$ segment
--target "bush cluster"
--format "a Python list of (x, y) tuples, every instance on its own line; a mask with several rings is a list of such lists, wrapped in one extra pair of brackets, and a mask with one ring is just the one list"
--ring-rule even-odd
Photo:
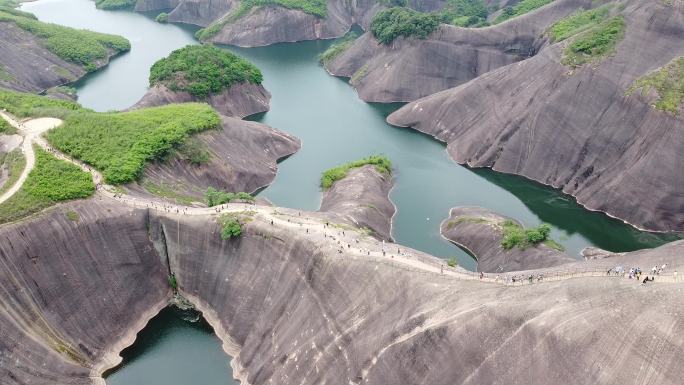
[(384, 44), (389, 44), (395, 39), (400, 36), (407, 37), (413, 37), (423, 39), (438, 28), (440, 17), (436, 14), (422, 13), (408, 8), (398, 7), (394, 7), (378, 12), (373, 19), (370, 26), (371, 31), (377, 40)]
[(116, 54), (130, 50), (130, 42), (123, 37), (84, 30), (78, 30), (54, 24), (44, 23), (33, 18), (11, 13), (6, 10), (0, 10), (0, 22), (13, 22), (19, 27), (40, 38), (43, 45), (49, 50), (64, 60), (83, 66), (89, 71), (96, 70), (96, 61), (107, 58), (112, 53)]
[(536, 228), (528, 229), (524, 229), (514, 221), (506, 220), (502, 225), (503, 233), (503, 237), (501, 241), (501, 245), (503, 249), (508, 250), (517, 247), (521, 249), (541, 243), (547, 240), (551, 230), (550, 224), (542, 224)]
[(170, 150), (184, 141), (192, 134), (217, 127), (221, 121), (215, 111), (206, 104), (189, 103), (187, 104), (175, 104), (126, 112), (103, 113), (85, 112), (72, 113), (67, 116), (63, 125), (47, 133), (47, 140), (61, 150), (101, 170), (107, 182), (113, 184), (129, 183), (139, 177), (146, 162), (163, 157)]
[(610, 54), (614, 51), (617, 44), (623, 37), (626, 26), (622, 16), (616, 16), (590, 29), (576, 37), (566, 49), (562, 63), (570, 66), (576, 67), (596, 59)]
[(522, 0), (514, 6), (509, 6), (505, 7), (500, 15), (494, 20), (494, 24), (497, 24), (515, 17), (517, 17), (525, 14), (542, 7), (552, 2), (554, 0)]
[(391, 161), (387, 157), (380, 155), (373, 155), (368, 157), (352, 162), (326, 170), (322, 175), (321, 180), (321, 187), (324, 189), (328, 189), (337, 181), (342, 179), (347, 176), (348, 171), (353, 168), (357, 168), (366, 165), (374, 165), (377, 171), (386, 174), (390, 174), (392, 169)]
[(238, 219), (236, 214), (224, 214), (219, 217), (218, 221), (221, 227), (221, 239), (225, 240), (236, 237), (235, 238), (239, 237), (242, 233), (242, 225)]
[(158, 61), (150, 68), (150, 85), (163, 84), (173, 91), (188, 92), (194, 96), (201, 98), (217, 93), (238, 83), (247, 83), (260, 84), (263, 78), (259, 69), (248, 61), (226, 50), (220, 49), (211, 45), (191, 45), (172, 52), (169, 56)]
[(442, 22), (462, 27), (476, 27), (488, 25), (486, 21), (490, 11), (482, 0), (448, 0), (445, 6), (439, 14)]
[(254, 197), (248, 193), (242, 192), (236, 192), (236, 193), (220, 191), (213, 188), (214, 187), (209, 187), (205, 193), (205, 201), (207, 206), (211, 207), (223, 204), (228, 203), (235, 200), (243, 201), (252, 202), (254, 201)]
[(167, 23), (168, 21), (168, 13), (163, 12), (159, 14), (158, 14), (155, 20), (160, 23)]
[(107, 10), (127, 8), (131, 7), (136, 4), (136, 0), (95, 0), (96, 7), (99, 9), (103, 9)]
[(343, 38), (339, 39), (321, 54), (319, 58), (320, 62), (325, 65), (329, 63), (352, 46), (355, 40), (359, 36), (354, 32), (348, 32)]
[(584, 11), (579, 11), (554, 23), (550, 29), (550, 34), (554, 41), (558, 42), (566, 39), (593, 27), (605, 20), (609, 16), (610, 6), (603, 6), (601, 7)]
[(75, 111), (84, 110), (79, 104), (71, 101), (47, 98), (43, 96), (0, 89), (0, 108), (3, 108), (15, 116), (22, 118), (30, 117), (47, 116), (63, 118), (71, 112)]

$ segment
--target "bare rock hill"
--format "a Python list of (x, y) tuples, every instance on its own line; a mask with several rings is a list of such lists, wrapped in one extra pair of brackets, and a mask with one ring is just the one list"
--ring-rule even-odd
[(400, 37), (388, 45), (379, 43), (369, 31), (356, 40), (350, 48), (326, 64), (326, 68), (332, 75), (352, 78), (350, 82), (356, 88), (361, 99), (370, 102), (398, 102), (411, 101), (464, 83), (492, 70), (527, 58), (536, 54), (547, 42), (544, 32), (555, 21), (582, 7), (591, 8), (591, 0), (557, 0), (533, 12), (494, 26), (483, 28), (464, 28), (443, 24), (425, 39), (405, 38)]
[[(291, 226), (274, 226), (258, 216), (246, 224), (241, 238), (223, 241), (214, 217), (161, 215), (142, 209), (124, 209), (102, 201), (92, 200), (62, 206), (28, 222), (0, 227), (0, 335), (0, 381), (4, 384), (104, 384), (100, 373), (119, 362), (118, 354), (154, 314), (171, 301), (168, 273), (175, 273), (180, 293), (201, 310), (233, 357), (232, 366), (242, 384), (421, 384), (442, 385), (495, 383), (518, 384), (679, 384), (684, 375), (683, 283), (657, 283), (639, 287), (633, 280), (607, 277), (579, 278), (514, 287), (450, 278), (446, 275), (415, 271), (378, 258), (360, 258), (328, 252), (331, 237), (314, 239)], [(665, 259), (681, 270), (684, 241), (620, 257), (646, 264)], [(68, 219), (63, 209), (78, 212), (79, 222)], [(421, 260), (439, 267), (440, 260), (423, 255)]]
[(480, 207), (455, 207), (450, 210), (450, 216), (440, 225), (440, 233), (450, 241), (468, 250), (477, 260), (477, 270), (483, 272), (505, 272), (543, 268), (556, 266), (575, 261), (575, 259), (557, 250), (542, 243), (522, 249), (516, 247), (506, 250), (502, 248), (501, 243), (503, 236), (502, 224), (507, 220), (514, 220), (497, 214), (487, 209)]
[(391, 235), (392, 229), (392, 219), (397, 209), (389, 197), (389, 193), (393, 185), (391, 176), (378, 172), (374, 166), (367, 165), (362, 167), (350, 170), (345, 178), (337, 181), (323, 194), (320, 211), (339, 214), (341, 218), (352, 223), (357, 227), (370, 229), (378, 238), (389, 241), (394, 241)]
[(653, 108), (649, 97), (638, 93), (627, 95), (627, 91), (637, 79), (684, 55), (684, 9), (678, 1), (671, 7), (660, 1), (631, 1), (624, 4), (625, 37), (618, 45), (615, 53), (598, 63), (573, 69), (561, 64), (565, 43), (554, 44), (530, 59), (495, 70), (458, 87), (410, 103), (388, 117), (390, 124), (413, 127), (448, 143), (448, 152), (457, 162), (474, 167), (490, 167), (496, 171), (518, 174), (557, 188), (576, 197), (579, 203), (592, 210), (600, 210), (644, 229), (663, 231), (684, 231), (684, 169), (680, 166), (684, 160), (684, 118)]

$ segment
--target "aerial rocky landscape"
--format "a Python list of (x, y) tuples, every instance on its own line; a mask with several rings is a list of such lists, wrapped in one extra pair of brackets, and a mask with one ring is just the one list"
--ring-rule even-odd
[[(269, 111), (274, 98), (256, 65), (228, 50), (201, 43), (176, 49), (149, 68), (149, 88), (136, 104), (123, 111), (96, 112), (74, 102), (67, 92), (56, 88), (96, 71), (131, 47), (123, 37), (36, 23), (38, 19), (0, 1), (0, 339), (0, 384), (112, 384), (111, 371), (127, 370), (130, 358), (125, 349), (140, 343), (140, 332), (167, 306), (195, 309), (212, 327), (235, 377), (242, 385), (275, 384), (680, 384), (684, 374), (684, 279), (684, 239), (647, 249), (616, 252), (588, 246), (581, 257), (564, 250), (562, 236), (547, 223), (533, 224), (487, 206), (453, 205), (431, 221), (443, 220), (430, 239), (447, 241), (467, 251), (477, 265), (470, 270), (448, 255), (433, 255), (402, 244), (408, 238), (395, 228), (402, 209), (393, 199), (397, 183), (409, 175), (405, 166), (395, 166), (385, 154), (349, 160), (321, 173), (318, 211), (272, 204), (257, 193), (275, 181), (279, 161), (304, 149), (300, 138), (253, 116)], [(356, 23), (366, 31), (359, 38), (343, 38), (320, 58), (330, 75), (348, 77), (364, 102), (410, 101), (387, 117), (389, 123), (423, 132), (445, 143), (448, 155), (458, 163), (522, 176), (564, 191), (590, 210), (601, 211), (642, 229), (674, 235), (684, 233), (684, 134), (682, 84), (684, 77), (684, 9), (682, 1), (624, 1), (615, 3), (557, 0), (526, 9), (527, 1), (486, 3), (488, 15), (465, 26), (432, 17), (452, 4), (444, 1), (393, 2), (326, 2), (326, 17), (271, 3), (193, 0), (138, 0), (135, 11), (169, 10), (168, 21), (205, 27), (198, 40), (252, 47), (283, 42), (341, 37)], [(414, 35), (399, 27), (377, 28), (376, 13), (399, 25), (408, 18), (416, 29), (424, 22), (434, 28)], [(23, 149), (22, 174), (4, 163), (6, 152)], [(426, 232), (431, 218), (413, 217), (412, 232)], [(435, 197), (423, 191), (415, 205), (427, 205)], [(591, 46), (591, 38), (615, 46)]]

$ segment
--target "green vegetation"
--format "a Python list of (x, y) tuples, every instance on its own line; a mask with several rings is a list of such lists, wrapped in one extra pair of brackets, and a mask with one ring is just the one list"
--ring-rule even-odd
[(211, 158), (211, 154), (208, 150), (206, 144), (200, 140), (194, 137), (190, 137), (178, 146), (176, 153), (180, 159), (184, 160), (193, 165), (200, 165), (208, 163)]
[(4, 165), (6, 168), (8, 173), (8, 177), (4, 184), (0, 186), (0, 194), (2, 194), (15, 184), (24, 169), (26, 165), (26, 160), (22, 153), (21, 149), (16, 149), (8, 153), (4, 153), (0, 154), (0, 167)]
[(221, 227), (221, 239), (225, 240), (239, 237), (242, 233), (242, 225), (239, 220), (237, 214), (229, 213), (231, 214), (224, 214), (219, 217), (218, 221)]
[(684, 57), (680, 57), (675, 59), (660, 69), (638, 79), (635, 82), (628, 91), (628, 95), (639, 89), (644, 95), (649, 93), (654, 89), (658, 96), (658, 98), (655, 103), (655, 108), (676, 115), (679, 113), (684, 105)]
[(163, 12), (159, 14), (158, 14), (155, 20), (160, 23), (167, 23), (168, 21), (168, 13)]
[(453, 268), (457, 267), (458, 266), (457, 259), (454, 257), (452, 257), (447, 260), (447, 265)]
[(74, 222), (79, 222), (80, 220), (80, 216), (76, 211), (70, 210), (65, 213), (65, 214), (68, 219)]
[(67, 86), (59, 86), (48, 89), (48, 92), (56, 93), (66, 95), (73, 98), (77, 97), (77, 92), (76, 88), (71, 87)]
[(177, 280), (174, 274), (172, 273), (173, 274), (169, 274), (168, 278), (169, 284), (172, 289), (175, 292), (173, 293), (177, 292), (178, 286)]
[[(187, 206), (198, 200), (194, 197), (176, 192), (184, 186), (176, 186), (165, 183), (155, 183), (143, 178), (141, 185), (148, 192), (158, 197), (165, 198), (186, 206)], [(124, 189), (120, 189), (117, 193), (124, 193)]]
[(371, 31), (378, 41), (384, 44), (388, 44), (395, 40), (398, 36), (408, 37), (413, 37), (423, 39), (438, 28), (440, 20), (439, 15), (422, 13), (408, 8), (395, 7), (378, 12), (373, 19), (370, 26)]
[(109, 10), (116, 9), (128, 8), (134, 6), (137, 0), (95, 0), (96, 6), (99, 9)]
[(0, 223), (16, 220), (39, 211), (60, 201), (84, 198), (91, 196), (94, 192), (95, 188), (90, 174), (83, 171), (78, 167), (65, 161), (59, 160), (36, 146), (36, 164), (34, 168), (29, 174), (21, 189), (9, 199), (0, 205)]
[(617, 44), (624, 37), (625, 25), (623, 16), (616, 16), (590, 29), (576, 37), (570, 45), (566, 48), (564, 57), (562, 63), (570, 66), (574, 68), (613, 53)]
[(551, 231), (550, 225), (546, 224), (542, 224), (536, 228), (528, 229), (524, 229), (517, 223), (511, 220), (505, 220), (502, 225), (503, 237), (501, 243), (502, 249), (509, 250), (515, 247), (522, 249), (547, 241)]
[(5, 81), (9, 82), (15, 80), (15, 76), (6, 70), (6, 69), (1, 63), (0, 66), (0, 81)]
[(345, 36), (339, 39), (333, 44), (324, 52), (319, 56), (320, 62), (325, 65), (331, 62), (331, 61), (351, 47), (354, 41), (357, 37), (357, 34), (354, 32), (348, 32)]
[(96, 113), (87, 111), (68, 114), (62, 126), (48, 132), (47, 140), (62, 151), (84, 161), (100, 170), (109, 184), (120, 184), (130, 182), (139, 177), (146, 162), (155, 159), (160, 159), (170, 150), (186, 140), (189, 135), (217, 127), (221, 121), (215, 111), (206, 104), (190, 103), (186, 104), (170, 105), (126, 112)]
[(0, 119), (0, 135), (8, 135), (15, 134), (16, 132), (16, 128), (10, 124), (5, 120), (1, 118)]
[(552, 2), (554, 0), (523, 0), (512, 7), (508, 6), (504, 8), (502, 13), (495, 19), (493, 23), (497, 24), (515, 17), (517, 17), (525, 14), (542, 7)]
[(263, 78), (259, 69), (244, 59), (228, 51), (217, 48), (211, 45), (192, 45), (174, 51), (166, 58), (159, 60), (150, 68), (150, 85), (163, 84), (173, 91), (184, 91), (201, 98), (217, 93), (238, 83), (247, 83), (260, 84)]
[(584, 11), (579, 11), (556, 22), (550, 29), (551, 36), (555, 42), (561, 41), (594, 27), (605, 20), (608, 17), (610, 9), (610, 5), (606, 5), (598, 8)]
[(485, 218), (478, 217), (462, 216), (448, 222), (447, 225), (447, 230), (449, 230), (459, 224), (466, 223), (480, 224), (487, 223), (491, 223), (491, 221)]
[(365, 77), (368, 71), (368, 64), (365, 64), (355, 72), (352, 76), (350, 80), (351, 84), (354, 84), (364, 77)]
[(391, 161), (387, 157), (380, 155), (372, 155), (372, 156), (329, 169), (322, 174), (321, 181), (321, 186), (324, 190), (329, 188), (337, 181), (342, 179), (347, 176), (348, 171), (353, 168), (361, 167), (367, 165), (374, 165), (378, 172), (386, 174), (390, 174), (392, 169)]
[(130, 50), (130, 42), (123, 37), (84, 30), (78, 30), (54, 24), (44, 23), (22, 14), (18, 11), (11, 11), (7, 9), (0, 9), (0, 22), (13, 22), (19, 27), (40, 38), (43, 45), (50, 51), (65, 60), (85, 67), (88, 72), (96, 69), (96, 61), (107, 59), (110, 53), (120, 53)]
[(205, 193), (205, 201), (207, 206), (211, 207), (227, 203), (236, 200), (250, 202), (254, 202), (254, 197), (248, 193), (242, 192), (238, 192), (234, 193), (230, 192), (219, 191), (213, 188), (214, 187), (209, 187)]
[(489, 25), (486, 21), (489, 14), (489, 10), (482, 0), (448, 0), (445, 6), (439, 14), (442, 22), (462, 27), (479, 27)]
[(46, 116), (63, 118), (71, 112), (76, 111), (83, 110), (81, 106), (75, 102), (62, 100), (53, 99), (42, 96), (5, 90), (0, 89), (0, 106), (15, 116), (20, 118)]

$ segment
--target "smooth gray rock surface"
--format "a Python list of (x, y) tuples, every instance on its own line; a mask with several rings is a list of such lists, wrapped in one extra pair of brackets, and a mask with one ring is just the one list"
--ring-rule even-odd
[(679, 6), (669, 7), (660, 2), (629, 1), (623, 12), (627, 26), (624, 40), (619, 43), (615, 54), (594, 65), (587, 65), (574, 70), (560, 64), (564, 43), (559, 43), (544, 49), (533, 58), (495, 70), (458, 87), (432, 95), (409, 104), (389, 116), (387, 121), (394, 125), (413, 127), (448, 143), (448, 152), (456, 162), (474, 167), (490, 167), (496, 171), (518, 174), (562, 190), (576, 197), (579, 203), (592, 210), (602, 211), (645, 229), (661, 231), (684, 231), (684, 157), (684, 119), (655, 109), (638, 92), (626, 97), (626, 92), (636, 79), (684, 54), (684, 9)]
[(450, 210), (450, 216), (440, 224), (440, 232), (446, 239), (468, 250), (477, 260), (477, 271), (493, 273), (535, 269), (556, 266), (575, 261), (576, 260), (564, 253), (542, 244), (521, 249), (516, 247), (506, 251), (500, 246), (503, 238), (502, 225), (506, 220), (512, 220), (519, 223), (513, 219), (502, 216), (482, 207), (455, 207)]
[(320, 211), (339, 214), (342, 218), (351, 222), (359, 228), (368, 228), (380, 239), (392, 241), (392, 219), (397, 209), (389, 197), (389, 193), (393, 186), (392, 176), (378, 172), (372, 164), (361, 167), (350, 170), (345, 178), (337, 181), (327, 190), (323, 194)]
[[(681, 362), (684, 352), (683, 283), (657, 283), (641, 286), (625, 278), (591, 277), (511, 287), (475, 281), (465, 281), (394, 265), (381, 258), (361, 258), (325, 252), (331, 237), (314, 239), (289, 226), (273, 226), (258, 217), (246, 224), (242, 238), (222, 241), (214, 217), (161, 215), (143, 209), (129, 210), (96, 200), (64, 204), (26, 223), (0, 226), (0, 333), (0, 381), (4, 384), (104, 384), (99, 374), (116, 363), (115, 356), (172, 297), (166, 278), (169, 270), (176, 275), (181, 293), (202, 311), (234, 358), (232, 365), (243, 384), (421, 384), (442, 385), (465, 384), (679, 384), (684, 372)], [(630, 253), (614, 261), (628, 266), (640, 263), (646, 266), (668, 260), (673, 269), (684, 267), (684, 240), (652, 250)], [(441, 260), (408, 250), (426, 262), (439, 267)], [(78, 211), (81, 220), (72, 223), (63, 210)]]
[(582, 7), (591, 8), (591, 0), (557, 0), (548, 5), (530, 13), (494, 26), (483, 28), (462, 28), (444, 24), (425, 39), (398, 38), (388, 45), (379, 43), (370, 32), (365, 33), (347, 50), (325, 65), (331, 75), (348, 77), (362, 100), (372, 102), (401, 102), (412, 101), (425, 96), (460, 85), (490, 71), (533, 56), (548, 42), (545, 32), (552, 23)]

